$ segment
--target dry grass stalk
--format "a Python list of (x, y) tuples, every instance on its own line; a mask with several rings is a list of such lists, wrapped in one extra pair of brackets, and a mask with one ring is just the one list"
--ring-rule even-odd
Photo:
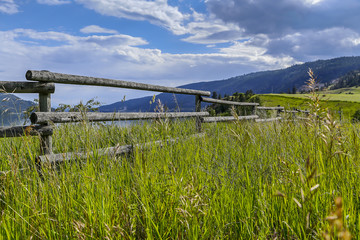
[(337, 197), (335, 200), (335, 207), (336, 207), (335, 211), (330, 214), (326, 219), (329, 223), (329, 227), (327, 231), (323, 232), (323, 238), (326, 240), (334, 239), (345, 240), (350, 240), (352, 237), (350, 232), (345, 228), (343, 220), (343, 216), (342, 199), (341, 197)]

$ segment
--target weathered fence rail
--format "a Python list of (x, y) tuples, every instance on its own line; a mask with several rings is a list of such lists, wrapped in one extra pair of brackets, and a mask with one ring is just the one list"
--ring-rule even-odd
[(286, 108), (282, 107), (257, 107), (257, 110), (283, 110)]
[[(132, 145), (118, 146), (112, 147), (89, 152), (76, 152), (60, 153), (54, 154), (52, 147), (52, 138), (53, 130), (51, 126), (52, 123), (60, 123), (86, 121), (103, 121), (136, 120), (167, 118), (196, 118), (196, 129), (200, 132), (202, 123), (234, 121), (239, 120), (270, 121), (275, 121), (282, 118), (264, 119), (259, 119), (259, 116), (255, 114), (257, 109), (262, 110), (271, 110), (284, 111), (284, 107), (262, 107), (257, 103), (241, 102), (237, 102), (208, 98), (210, 91), (170, 87), (118, 80), (74, 75), (41, 71), (30, 70), (26, 72), (26, 79), (33, 82), (0, 82), (0, 91), (11, 93), (39, 93), (39, 112), (32, 113), (30, 119), (33, 125), (29, 126), (0, 127), (0, 137), (15, 137), (28, 135), (33, 136), (40, 136), (41, 153), (37, 160), (41, 163), (50, 162), (60, 162), (78, 158), (85, 158), (92, 155), (102, 155), (115, 156), (132, 151), (135, 148), (141, 148), (152, 145), (161, 145), (165, 143), (161, 141), (157, 141), (149, 143)], [(191, 112), (129, 113), (106, 113), (90, 112), (86, 113), (64, 112), (51, 112), (51, 96), (55, 91), (55, 83), (66, 84), (123, 88), (170, 93), (195, 95), (195, 112)], [(235, 106), (252, 106), (254, 109), (253, 115), (232, 117), (209, 117), (209, 112), (201, 112), (201, 102), (230, 105)], [(173, 142), (178, 139), (169, 139), (166, 142)]]
[(169, 118), (169, 119), (176, 118), (204, 117), (210, 114), (206, 112), (181, 112), (147, 113), (108, 113), (90, 112), (86, 113), (74, 112), (35, 112), (31, 114), (30, 119), (33, 124), (41, 124), (49, 122), (58, 123), (77, 122), (86, 120), (87, 121), (92, 121), (96, 122), (101, 121), (108, 121), (131, 120), (144, 120), (148, 119)]
[(0, 91), (2, 91), (8, 93), (54, 93), (55, 91), (55, 84), (53, 83), (33, 82), (18, 82), (4, 81), (0, 81)]
[(201, 98), (201, 101), (210, 103), (214, 103), (230, 105), (237, 106), (258, 106), (259, 104), (260, 103), (245, 102), (241, 102), (229, 101), (217, 99), (209, 98), (203, 98), (205, 97)]
[[(41, 83), (53, 83), (96, 86), (108, 87), (125, 88), (141, 90), (161, 92), (182, 94), (195, 95), (196, 102), (202, 96), (210, 96), (210, 92), (208, 91), (170, 87), (133, 82), (103, 78), (90, 77), (50, 72), (48, 71), (42, 71), (28, 70), (26, 73), (26, 80), (37, 81)], [(85, 117), (78, 115), (72, 115), (68, 113), (64, 113), (51, 115), (36, 113), (31, 116), (32, 123), (39, 123), (45, 126), (52, 122), (59, 122), (80, 121)], [(133, 115), (121, 116), (108, 115), (104, 114), (98, 115), (90, 113), (85, 114), (86, 119), (92, 121), (101, 121), (126, 120), (148, 119), (155, 118), (155, 116), (143, 115), (142, 116), (138, 115), (136, 117)], [(48, 93), (39, 93), (40, 112), (51, 112), (51, 95)], [(44, 136), (42, 139), (42, 153), (48, 155), (52, 154), (52, 136)], [(200, 132), (201, 126), (201, 116), (206, 116), (203, 114), (193, 115), (184, 113), (182, 116), (179, 115), (174, 117), (196, 117), (196, 127)], [(157, 118), (165, 117), (160, 114), (162, 113), (153, 113)], [(39, 120), (39, 119), (48, 117), (48, 120)], [(174, 115), (168, 114), (166, 117), (171, 117)]]
[[(201, 97), (201, 101), (209, 103), (220, 104), (235, 106), (253, 106), (253, 115), (245, 116), (239, 116), (235, 117), (229, 116), (209, 117), (206, 117), (201, 121), (205, 123), (216, 122), (224, 122), (240, 120), (252, 120), (256, 119), (256, 122), (262, 122), (277, 121), (281, 119), (281, 117), (279, 117), (281, 111), (284, 111), (284, 107), (279, 106), (277, 107), (269, 107), (259, 106), (259, 103), (247, 102), (237, 102), (224, 100), (216, 99), (211, 98)], [(276, 110), (277, 112), (277, 117), (275, 118), (262, 119), (258, 119), (259, 117), (257, 114), (257, 110)]]
[(45, 82), (60, 83), (64, 84), (85, 85), (122, 88), (124, 88), (141, 90), (161, 92), (183, 94), (209, 96), (210, 96), (210, 92), (190, 89), (186, 89), (171, 87), (167, 87), (156, 85), (147, 84), (120, 80), (115, 80), (111, 79), (90, 77), (49, 72), (50, 71), (40, 71), (28, 70), (26, 74), (26, 79), (31, 80)]
[(241, 120), (251, 120), (259, 118), (259, 116), (255, 115), (249, 115), (247, 116), (236, 116), (238, 117), (230, 116), (225, 116), (213, 117), (209, 117), (203, 118), (203, 122), (205, 123), (218, 122), (225, 122)]
[[(127, 145), (118, 145), (113, 147), (98, 149), (95, 151), (70, 152), (65, 153), (53, 154), (43, 155), (38, 157), (38, 161), (41, 163), (57, 163), (71, 160), (76, 159), (85, 159), (89, 157), (93, 157), (96, 156), (100, 157), (105, 156), (113, 157), (132, 152), (135, 149), (142, 149), (147, 148), (153, 146), (158, 146), (162, 147), (163, 145), (172, 143), (177, 142), (179, 138), (174, 139), (160, 140), (141, 144)], [(187, 138), (197, 138), (204, 137), (204, 134), (194, 134)]]
[(275, 117), (277, 118), (273, 118), (261, 119), (255, 119), (255, 122), (267, 122), (278, 121), (282, 120), (282, 117)]
[[(39, 107), (40, 111), (51, 111), (51, 106), (49, 101), (47, 101), (50, 94), (55, 92), (55, 83), (31, 82), (20, 82), (0, 81), (0, 91), (8, 93), (39, 93)], [(4, 127), (0, 127), (0, 137), (17, 137), (29, 135), (32, 136), (40, 136), (41, 142), (41, 153), (50, 153), (49, 149), (51, 148), (51, 136), (53, 132), (52, 128), (46, 124), (35, 126), (20, 126)]]
[(32, 126), (22, 126), (4, 127), (0, 127), (0, 136), (1, 138), (8, 137), (6, 138), (12, 137), (31, 136), (36, 136), (40, 135), (45, 136), (49, 136), (53, 134), (53, 130), (51, 126), (35, 125), (36, 126), (30, 125)]

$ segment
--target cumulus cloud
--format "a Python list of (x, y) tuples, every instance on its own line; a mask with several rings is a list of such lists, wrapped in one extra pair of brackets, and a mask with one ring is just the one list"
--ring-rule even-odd
[[(358, 10), (360, 10), (360, 1), (356, 0), (346, 0), (342, 1), (332, 0), (281, 0), (274, 2), (266, 0), (205, 0), (209, 11), (209, 15), (228, 24), (235, 24), (239, 29), (235, 32), (244, 40), (225, 50), (246, 52), (249, 56), (256, 56), (260, 53), (264, 62), (267, 59), (273, 59), (271, 61), (279, 59), (283, 60), (288, 58), (300, 62), (331, 58), (340, 56), (355, 55), (360, 55), (360, 31)], [(219, 32), (219, 38), (228, 39), (225, 33), (222, 37)], [(190, 39), (197, 35), (189, 36)], [(247, 46), (245, 50), (242, 47)]]
[(141, 0), (134, 0), (130, 1), (124, 0), (76, 0), (76, 2), (86, 7), (104, 15), (135, 20), (146, 21), (165, 28), (176, 35), (190, 35), (183, 38), (183, 41), (194, 43), (207, 44), (228, 42), (229, 41), (241, 39), (243, 31), (235, 23), (226, 23), (220, 19), (209, 16), (205, 14), (199, 13), (192, 9), (191, 8), (191, 13), (184, 13), (180, 11), (178, 7), (172, 6), (165, 0), (157, 0), (153, 1)]
[(135, 20), (148, 21), (153, 24), (161, 26), (171, 31), (176, 34), (184, 34), (186, 31), (182, 24), (189, 16), (189, 15), (181, 13), (177, 7), (174, 7), (167, 4), (167, 0), (157, 0), (153, 1), (141, 0), (130, 0), (132, 1), (124, 0), (74, 0), (78, 3), (83, 5), (87, 8), (91, 9), (101, 14), (121, 18), (125, 18)]
[[(221, 20), (212, 18), (204, 15), (200, 18), (195, 18), (194, 21), (190, 22), (186, 25), (187, 33), (191, 35), (181, 40), (192, 43), (206, 44), (210, 44), (223, 43), (241, 39), (244, 38), (244, 30), (232, 23), (225, 23)], [(201, 14), (195, 13), (199, 16)]]
[(13, 14), (14, 14), (18, 12), (18, 6), (19, 5), (15, 4), (14, 0), (0, 0), (0, 13)]
[[(104, 15), (137, 20), (144, 20), (167, 29), (185, 42), (208, 45), (208, 54), (171, 54), (155, 48), (150, 48), (146, 39), (122, 34), (115, 30), (93, 25), (86, 26), (80, 30), (81, 34), (77, 35), (54, 31), (41, 32), (31, 29), (17, 29), (0, 32), (0, 77), (7, 79), (10, 75), (17, 80), (23, 80), (23, 74), (28, 69), (47, 69), (52, 71), (136, 81), (169, 86), (175, 86), (197, 81), (222, 79), (254, 71), (282, 68), (301, 62), (347, 55), (360, 55), (360, 32), (357, 12), (360, 8), (359, 0), (343, 0), (341, 4), (334, 0), (280, 0), (275, 4), (267, 0), (206, 0), (209, 13), (200, 13), (193, 10), (185, 14), (176, 7), (170, 6), (166, 0), (147, 1), (143, 0), (73, 0), (86, 7)], [(59, 85), (57, 89), (57, 94), (53, 103), (61, 103), (65, 97), (69, 103), (76, 103), (81, 99), (86, 100), (94, 96), (99, 96), (99, 100), (105, 103), (113, 102), (123, 94), (127, 94), (127, 99), (138, 97), (139, 92), (111, 89), (103, 93), (100, 88), (86, 87), (77, 88)], [(228, 43), (226, 47), (219, 47), (218, 43)], [(0, 2), (15, 3), (10, 0)], [(54, 2), (70, 2), (68, 1), (50, 1)], [(70, 94), (75, 99), (69, 99)]]
[[(234, 42), (229, 49), (223, 48), (209, 54), (175, 54), (165, 53), (158, 49), (144, 48), (148, 42), (143, 39), (121, 34), (105, 35), (79, 36), (58, 32), (40, 32), (30, 29), (17, 29), (10, 31), (0, 31), (0, 78), (8, 80), (24, 80), (23, 74), (29, 69), (47, 70), (72, 74), (86, 75), (143, 82), (168, 86), (176, 86), (197, 81), (217, 80), (252, 71), (277, 68), (287, 66), (295, 62), (283, 57), (276, 58), (266, 54), (266, 50), (260, 47), (255, 48), (249, 43)], [(54, 104), (63, 103), (65, 98), (67, 103), (78, 103), (80, 99), (87, 100), (95, 96), (105, 103), (110, 103), (122, 98), (125, 93), (128, 99), (140, 96), (138, 91), (110, 90), (91, 87), (80, 87), (57, 85), (57, 90), (53, 100)], [(255, 51), (259, 51), (256, 56), (252, 56), (247, 53)], [(57, 42), (50, 45), (46, 41)]]
[(35, 45), (40, 45), (44, 44), (44, 42), (49, 40), (59, 42), (59, 45), (65, 45), (88, 44), (97, 44), (100, 46), (108, 47), (111, 46), (115, 47), (124, 46), (136, 46), (149, 44), (144, 40), (142, 38), (129, 36), (130, 35), (116, 34), (109, 35), (103, 36), (99, 35), (95, 35), (83, 37), (71, 35), (66, 33), (51, 31), (45, 32), (41, 32), (31, 29), (15, 29), (11, 31), (7, 31), (8, 35), (14, 40), (18, 40), (23, 43), (25, 38), (29, 41), (25, 41), (29, 47), (30, 42)]
[(319, 30), (327, 28), (340, 27), (347, 27), (354, 28), (357, 21), (353, 17), (357, 18), (360, 7), (360, 2), (357, 0), (346, 0), (342, 1), (332, 0), (279, 0), (275, 3), (267, 0), (258, 0), (254, 1), (248, 0), (207, 0), (206, 3), (210, 12), (223, 21), (235, 23), (249, 34), (256, 34), (281, 35), (308, 29)]
[[(143, 21), (147, 21), (151, 23), (165, 28), (176, 35), (184, 35), (182, 40), (190, 43), (203, 44), (216, 47), (216, 44), (249, 39), (257, 39), (260, 34), (268, 37), (267, 41), (271, 43), (268, 53), (277, 52), (273, 47), (281, 42), (290, 49), (301, 49), (301, 45), (291, 45), (295, 43), (288, 37), (297, 34), (307, 35), (307, 32), (321, 32), (325, 34), (328, 29), (350, 29), (356, 32), (360, 32), (358, 12), (360, 8), (360, 0), (344, 0), (340, 2), (336, 0), (279, 0), (275, 4), (271, 1), (265, 0), (205, 0), (209, 13), (200, 13), (191, 8), (189, 13), (181, 12), (179, 8), (169, 4), (167, 0), (134, 0), (130, 1), (124, 0), (73, 0), (85, 7), (104, 15)], [(100, 33), (117, 34), (116, 30), (108, 29), (93, 25), (82, 28), (81, 33)], [(304, 38), (302, 41), (316, 43), (315, 38), (311, 41)], [(55, 2), (60, 0), (40, 0), (42, 1)], [(291, 54), (283, 51), (282, 54)]]
[(296, 0), (280, 0), (275, 3), (271, 1), (265, 0), (252, 1), (246, 0), (208, 0), (207, 4), (211, 12), (226, 22), (230, 22), (237, 23), (240, 27), (244, 28), (246, 32), (255, 34), (262, 33), (268, 34), (273, 33), (277, 33), (280, 31), (285, 31), (293, 26), (295, 22), (303, 20), (310, 10), (304, 2)]
[(115, 30), (103, 28), (99, 26), (95, 25), (90, 25), (85, 27), (80, 30), (81, 32), (86, 34), (93, 33), (102, 33), (115, 34), (119, 33)]
[(295, 58), (303, 61), (307, 61), (310, 59), (324, 59), (336, 56), (359, 55), (360, 53), (360, 34), (357, 32), (347, 28), (331, 28), (318, 31), (309, 30), (286, 35), (275, 39), (268, 40), (266, 47), (268, 49), (267, 53), (276, 56), (283, 54), (287, 54)]
[(53, 5), (57, 5), (68, 4), (72, 2), (69, 0), (38, 0), (36, 1), (40, 4)]

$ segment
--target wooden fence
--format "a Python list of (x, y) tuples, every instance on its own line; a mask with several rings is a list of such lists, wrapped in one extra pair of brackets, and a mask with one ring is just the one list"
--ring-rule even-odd
[[(56, 162), (63, 161), (75, 158), (81, 158), (90, 154), (84, 152), (74, 153), (66, 153), (54, 154), (52, 147), (52, 138), (53, 130), (50, 123), (60, 123), (85, 121), (103, 121), (134, 120), (168, 118), (196, 118), (196, 131), (201, 132), (201, 123), (241, 120), (253, 120), (258, 122), (280, 120), (280, 117), (269, 119), (260, 119), (256, 113), (259, 110), (274, 110), (278, 112), (284, 111), (284, 107), (260, 107), (258, 103), (237, 102), (208, 98), (211, 95), (209, 91), (169, 87), (117, 80), (73, 75), (49, 72), (50, 71), (37, 71), (29, 70), (26, 74), (26, 79), (33, 82), (0, 82), (0, 86), (4, 92), (15, 93), (39, 93), (39, 112), (35, 112), (31, 114), (30, 118), (32, 125), (26, 126), (0, 127), (0, 137), (17, 137), (27, 135), (35, 136), (36, 135), (40, 136), (41, 146), (40, 155), (37, 159), (41, 162)], [(141, 113), (135, 112), (129, 113), (108, 113), (90, 112), (86, 113), (66, 112), (51, 112), (51, 96), (55, 91), (55, 83), (123, 88), (151, 91), (181, 94), (186, 94), (195, 96), (195, 112), (185, 112)], [(205, 112), (201, 112), (201, 102), (231, 105), (234, 106), (253, 106), (253, 114), (248, 116), (228, 117), (209, 117), (209, 113)], [(105, 149), (99, 149), (97, 154), (104, 155), (115, 155), (130, 151), (132, 146), (116, 146)], [(156, 141), (155, 144), (160, 144)]]

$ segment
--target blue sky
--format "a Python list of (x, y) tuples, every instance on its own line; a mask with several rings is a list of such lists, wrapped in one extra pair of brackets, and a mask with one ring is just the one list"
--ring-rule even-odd
[[(217, 0), (18, 0), (0, 0), (0, 81), (23, 81), (26, 70), (31, 69), (92, 76), (134, 81), (170, 86), (177, 86), (193, 82), (218, 80), (257, 71), (283, 68), (302, 62), (345, 56), (360, 56), (360, 0), (354, 0)], [(141, 91), (93, 87), (80, 87), (58, 84), (53, 99), (54, 106), (60, 103), (77, 104), (80, 100), (86, 101), (96, 96), (105, 105), (125, 98), (129, 99), (153, 94)], [(34, 99), (35, 95), (20, 95), (26, 99)]]

